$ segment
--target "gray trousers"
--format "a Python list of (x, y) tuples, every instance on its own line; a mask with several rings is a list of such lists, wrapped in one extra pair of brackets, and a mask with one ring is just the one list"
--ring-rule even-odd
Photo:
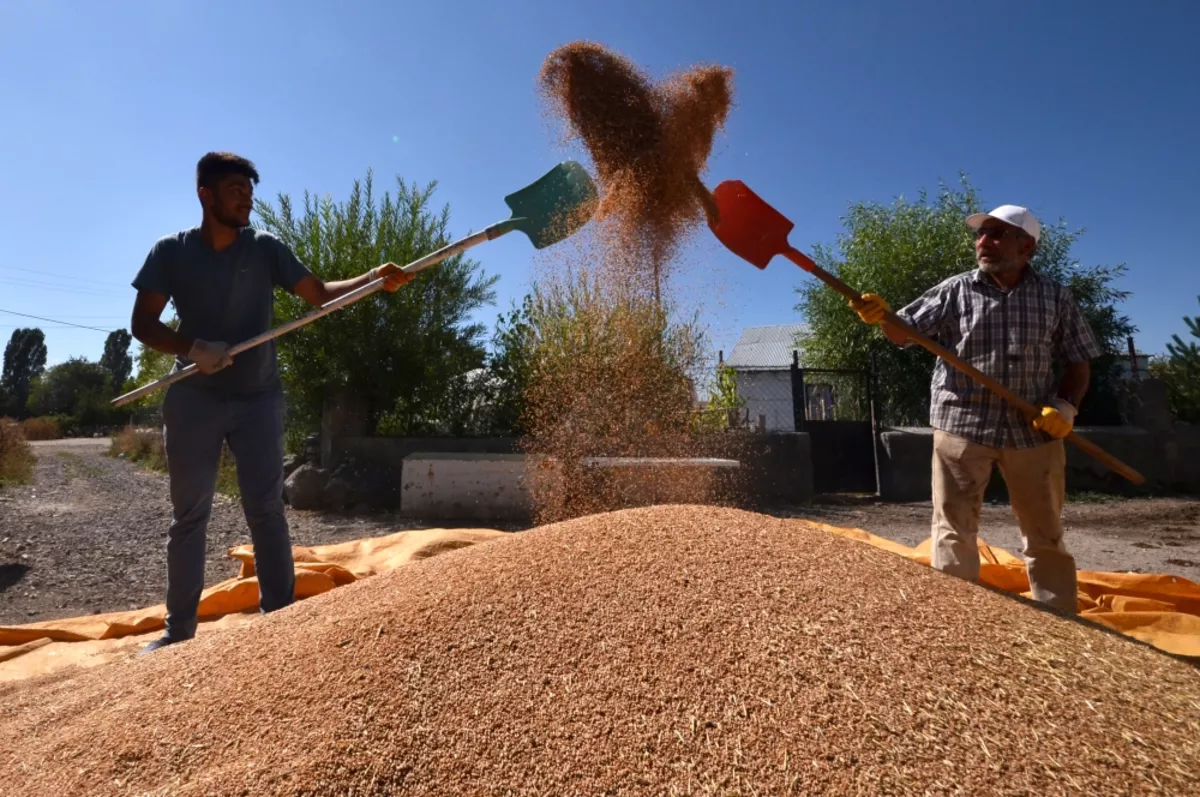
[(1062, 439), (1027, 449), (986, 447), (936, 429), (934, 436), (933, 475), (932, 567), (967, 580), (977, 581), (981, 570), (977, 541), (982, 502), (993, 468), (998, 465), (1007, 486), (1012, 510), (1019, 524), (1023, 540), (1023, 554), (1034, 600), (1073, 615), (1077, 610), (1077, 565), (1064, 546), (1061, 517), (1064, 502), (1066, 453)]
[(283, 391), (228, 397), (178, 384), (169, 387), (163, 406), (165, 448), (173, 513), (167, 545), (166, 637), (187, 640), (196, 634), (198, 605), (205, 581), (206, 536), (223, 442), (227, 442), (235, 460), (242, 505), (251, 536), (260, 591), (260, 610), (265, 613), (290, 605), (294, 599), (294, 571), (289, 529), (284, 513), (283, 490)]

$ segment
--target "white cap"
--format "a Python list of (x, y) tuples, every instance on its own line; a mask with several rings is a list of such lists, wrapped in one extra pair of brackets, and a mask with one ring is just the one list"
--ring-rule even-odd
[(978, 229), (986, 219), (993, 218), (1017, 227), (1025, 231), (1037, 241), (1040, 237), (1040, 227), (1039, 223), (1030, 210), (1024, 207), (1013, 205), (1002, 205), (988, 213), (978, 213), (967, 217), (966, 222), (971, 229)]

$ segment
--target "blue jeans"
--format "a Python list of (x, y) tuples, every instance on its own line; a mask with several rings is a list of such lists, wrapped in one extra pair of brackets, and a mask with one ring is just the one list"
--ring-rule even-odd
[(165, 447), (173, 512), (167, 547), (166, 637), (175, 640), (192, 638), (196, 634), (198, 605), (205, 581), (206, 536), (223, 442), (227, 442), (235, 460), (243, 511), (250, 530), (260, 591), (260, 610), (265, 613), (287, 606), (294, 601), (295, 579), (292, 552), (283, 499), (283, 397), (281, 389), (244, 396), (226, 396), (177, 384), (168, 388), (163, 407)]

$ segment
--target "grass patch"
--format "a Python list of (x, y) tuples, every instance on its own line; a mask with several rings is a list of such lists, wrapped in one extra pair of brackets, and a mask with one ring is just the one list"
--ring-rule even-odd
[(21, 425), (9, 418), (0, 418), (0, 487), (30, 483), (33, 477), (35, 458), (32, 449), (24, 435)]
[[(113, 438), (109, 452), (110, 456), (118, 457), (123, 456), (127, 460), (163, 473), (167, 472), (162, 433), (156, 429), (126, 427)], [(235, 498), (240, 495), (237, 480), (235, 462), (227, 444), (223, 444), (221, 454), (216, 485), (216, 492)]]
[(126, 427), (112, 439), (109, 454), (114, 457), (122, 457), (130, 461), (155, 470), (166, 472), (166, 465), (162, 434), (159, 430), (130, 427)]

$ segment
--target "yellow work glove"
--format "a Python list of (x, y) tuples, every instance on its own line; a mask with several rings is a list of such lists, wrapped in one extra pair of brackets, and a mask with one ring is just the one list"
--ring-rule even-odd
[(385, 291), (394, 292), (415, 279), (415, 274), (406, 272), (393, 263), (387, 263), (373, 269), (369, 273), (369, 280), (373, 282), (380, 278), (386, 278), (383, 286)]
[(1072, 430), (1077, 411), (1069, 402), (1057, 398), (1052, 400), (1051, 405), (1043, 407), (1041, 415), (1034, 419), (1032, 423), (1033, 427), (1048, 434), (1055, 439), (1065, 438)]
[(857, 300), (851, 300), (850, 305), (858, 314), (862, 321), (868, 324), (880, 324), (884, 318), (884, 314), (890, 309), (888, 303), (881, 297), (875, 294), (865, 293)]

